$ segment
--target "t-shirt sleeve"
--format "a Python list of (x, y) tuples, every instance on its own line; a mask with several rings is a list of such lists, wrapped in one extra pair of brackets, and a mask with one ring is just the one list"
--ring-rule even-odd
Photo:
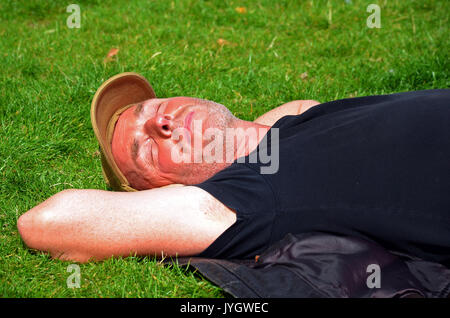
[(235, 211), (236, 215), (236, 222), (230, 227), (205, 250), (197, 256), (201, 257), (218, 258), (251, 258), (260, 253), (264, 250), (270, 242), (276, 206), (272, 188), (262, 175), (247, 164), (234, 162), (233, 164), (202, 183), (195, 185), (208, 192), (226, 206)]

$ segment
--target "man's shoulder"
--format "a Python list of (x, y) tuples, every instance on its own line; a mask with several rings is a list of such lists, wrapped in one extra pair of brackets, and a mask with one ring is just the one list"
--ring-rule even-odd
[(290, 102), (286, 103), (271, 110), (254, 120), (254, 122), (260, 124), (269, 126), (273, 126), (274, 123), (280, 119), (285, 116), (292, 115), (298, 115), (306, 111), (310, 108), (321, 103), (313, 100), (295, 100)]

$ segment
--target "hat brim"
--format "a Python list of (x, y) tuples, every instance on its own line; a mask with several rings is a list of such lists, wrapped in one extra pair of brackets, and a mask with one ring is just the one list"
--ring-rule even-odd
[(144, 77), (136, 73), (130, 72), (125, 72), (112, 77), (102, 84), (98, 89), (92, 101), (91, 108), (91, 120), (94, 132), (100, 146), (100, 150), (103, 174), (106, 181), (109, 187), (116, 191), (138, 191), (131, 187), (129, 183), (114, 161), (111, 148), (111, 137), (115, 122), (121, 110), (125, 110), (129, 106), (149, 99), (156, 98), (153, 88)]

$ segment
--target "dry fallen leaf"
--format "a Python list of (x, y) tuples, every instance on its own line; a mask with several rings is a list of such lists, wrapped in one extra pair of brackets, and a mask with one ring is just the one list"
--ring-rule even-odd
[(217, 41), (218, 44), (221, 45), (227, 45), (230, 43), (226, 40), (221, 38), (220, 37)]
[(308, 74), (309, 73), (305, 72), (301, 74), (300, 77), (303, 81), (304, 80), (308, 77)]
[(221, 47), (225, 46), (229, 46), (234, 47), (238, 44), (225, 40), (225, 39), (219, 38), (217, 41), (217, 45), (218, 43)]
[(235, 11), (241, 14), (245, 14), (247, 11), (248, 10), (244, 7), (237, 7), (236, 6)]
[(116, 55), (117, 55), (117, 54), (119, 51), (119, 49), (115, 48), (113, 48), (108, 52), (107, 57), (112, 57)]
[(119, 50), (120, 49), (115, 48), (111, 48), (104, 60), (105, 63), (108, 62), (112, 61), (114, 56), (118, 54)]

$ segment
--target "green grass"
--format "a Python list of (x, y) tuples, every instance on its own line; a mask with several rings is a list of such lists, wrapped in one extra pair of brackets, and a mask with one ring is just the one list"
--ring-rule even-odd
[[(122, 71), (135, 71), (147, 77), (160, 97), (192, 96), (213, 100), (227, 106), (242, 119), (251, 120), (276, 106), (293, 99), (315, 99), (322, 102), (340, 98), (414, 90), (449, 87), (449, 20), (450, 4), (449, 0), (381, 1), (372, 0), (332, 1), (209, 1), (24, 1), (0, 1), (0, 296), (7, 297), (223, 297), (224, 293), (199, 275), (176, 265), (164, 266), (151, 258), (125, 258), (81, 265), (81, 288), (69, 289), (66, 285), (68, 263), (26, 249), (20, 239), (16, 226), (18, 216), (55, 193), (68, 188), (91, 188), (104, 189), (98, 152), (89, 117), (90, 102), (96, 90), (104, 80)], [(81, 29), (68, 29), (66, 6), (73, 2), (81, 6)], [(381, 29), (366, 28), (367, 7), (372, 2), (381, 6)], [(119, 48), (119, 53), (108, 64), (103, 61), (110, 48)], [(247, 13), (237, 13), (235, 7), (246, 7)], [(219, 39), (228, 41), (221, 46)]]

